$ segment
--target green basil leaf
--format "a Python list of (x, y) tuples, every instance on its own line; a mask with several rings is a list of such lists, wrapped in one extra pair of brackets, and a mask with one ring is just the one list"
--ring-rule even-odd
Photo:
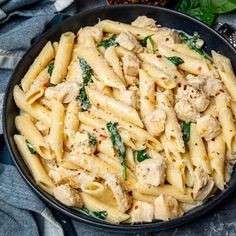
[(123, 166), (122, 176), (125, 181), (127, 179), (126, 166), (125, 149), (125, 147), (123, 143), (120, 135), (117, 128), (118, 123), (117, 123), (110, 122), (106, 124), (107, 128), (111, 135), (110, 137), (112, 141), (114, 147), (117, 151), (121, 160), (122, 168)]
[(48, 72), (51, 77), (54, 67), (54, 63), (50, 63), (48, 67)]
[(26, 141), (27, 147), (31, 154), (36, 154), (37, 153), (35, 149), (32, 145), (27, 139)]
[(213, 24), (216, 17), (216, 15), (209, 10), (209, 9), (201, 7), (197, 7), (199, 8), (195, 8), (189, 11), (188, 14), (193, 17), (197, 19), (210, 26)]
[(107, 211), (92, 211), (85, 207), (83, 207), (79, 209), (79, 211), (87, 215), (100, 220), (105, 220), (108, 214)]
[(182, 58), (174, 56), (172, 57), (167, 57), (167, 59), (171, 61), (173, 64), (177, 66), (184, 63), (184, 60), (183, 62)]
[(176, 7), (177, 12), (178, 11), (180, 11), (184, 13), (188, 13), (188, 11), (198, 6), (199, 4), (199, 0), (180, 0)]
[(94, 145), (95, 146), (97, 142), (97, 141), (96, 137), (93, 136), (89, 134), (88, 133), (89, 137), (89, 143), (90, 145)]
[(185, 145), (185, 146), (188, 150), (188, 143), (190, 139), (190, 134), (191, 122), (185, 121), (184, 121), (182, 125), (182, 130), (183, 138)]
[(232, 11), (236, 9), (236, 1), (222, 0), (199, 0), (201, 7), (208, 9), (208, 11), (212, 12), (213, 13), (220, 14)]
[(112, 34), (111, 37), (106, 40), (102, 41), (97, 45), (100, 46), (101, 46), (105, 48), (106, 49), (110, 47), (111, 46), (119, 46), (119, 43), (115, 41), (117, 37), (117, 36), (116, 34)]
[(140, 162), (145, 161), (143, 160), (149, 159), (149, 157), (148, 153), (143, 150), (141, 150), (137, 152), (137, 161)]

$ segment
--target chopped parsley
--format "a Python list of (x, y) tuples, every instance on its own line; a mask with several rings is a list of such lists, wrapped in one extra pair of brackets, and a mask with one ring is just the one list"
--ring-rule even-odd
[(27, 140), (26, 141), (27, 147), (31, 154), (36, 154), (37, 153), (35, 149), (32, 145), (33, 144), (29, 144), (31, 143)]
[(107, 128), (111, 135), (110, 137), (112, 141), (113, 145), (117, 151), (121, 160), (121, 163), (123, 168), (122, 175), (123, 179), (125, 180), (127, 179), (126, 166), (125, 151), (125, 147), (123, 143), (120, 135), (117, 128), (118, 123), (116, 123), (110, 122), (106, 124)]
[(99, 43), (98, 46), (101, 46), (105, 48), (106, 49), (110, 47), (111, 46), (119, 46), (119, 43), (115, 41), (117, 37), (117, 36), (116, 34), (112, 34), (107, 40), (104, 40)]

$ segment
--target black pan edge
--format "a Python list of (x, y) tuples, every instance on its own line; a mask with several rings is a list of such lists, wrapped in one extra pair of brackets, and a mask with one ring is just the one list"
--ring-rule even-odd
[[(22, 160), (19, 154), (12, 145), (12, 137), (9, 133), (10, 131), (8, 118), (10, 115), (8, 104), (12, 101), (12, 89), (16, 73), (23, 66), (21, 62), (19, 62), (9, 81), (4, 99), (3, 112), (3, 116), (2, 120), (3, 124), (4, 138), (13, 160), (18, 170), (24, 179), (38, 195), (41, 198), (53, 207), (61, 212), (78, 221), (104, 229), (120, 232), (146, 232), (164, 230), (182, 225), (195, 219), (201, 216), (212, 209), (236, 190), (236, 181), (222, 192), (222, 193), (214, 197), (204, 204), (204, 207), (199, 207), (185, 215), (169, 222), (157, 222), (133, 225), (125, 224), (116, 225), (93, 219), (77, 212), (64, 206), (58, 202), (52, 197), (46, 193), (35, 184), (32, 178), (22, 166)], [(201, 28), (210, 32), (214, 35), (215, 39), (221, 41), (232, 53), (236, 58), (236, 51), (231, 44), (215, 31), (203, 23), (191, 17), (179, 12), (164, 8), (151, 6), (126, 4), (124, 5), (117, 5), (92, 9), (78, 14), (65, 20), (65, 21), (49, 30), (49, 31), (42, 35), (41, 40), (46, 42), (47, 39), (52, 35), (61, 31), (63, 26), (70, 24), (74, 19), (100, 13), (103, 11), (108, 12), (118, 12), (124, 10), (136, 11), (141, 10), (145, 10), (149, 12), (157, 11), (159, 13), (164, 13), (173, 15), (177, 17), (179, 16), (186, 19), (186, 21), (191, 21), (194, 25), (198, 25), (200, 30)], [(22, 60), (24, 60), (30, 55), (32, 50), (38, 45), (39, 41), (38, 41), (26, 52)]]

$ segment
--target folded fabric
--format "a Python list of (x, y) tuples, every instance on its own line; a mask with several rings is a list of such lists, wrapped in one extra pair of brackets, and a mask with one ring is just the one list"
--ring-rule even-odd
[[(36, 195), (29, 187), (25, 182), (18, 172), (14, 166), (8, 165), (0, 164), (0, 229), (0, 236), (11, 236), (16, 235), (33, 236), (37, 235), (60, 236), (64, 236), (63, 230), (60, 224), (58, 224), (47, 207)], [(37, 214), (39, 219), (40, 217), (43, 222), (40, 233), (39, 231), (32, 213)]]

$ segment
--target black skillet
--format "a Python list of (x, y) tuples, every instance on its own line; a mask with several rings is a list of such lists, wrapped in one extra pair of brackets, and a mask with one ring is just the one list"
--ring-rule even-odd
[(9, 82), (4, 100), (3, 117), (3, 122), (4, 136), (9, 150), (16, 166), (25, 180), (40, 197), (54, 208), (70, 217), (79, 221), (85, 223), (98, 227), (105, 230), (112, 230), (118, 232), (127, 232), (131, 233), (138, 232), (138, 233), (164, 230), (184, 224), (193, 220), (204, 214), (221, 202), (233, 192), (236, 188), (236, 171), (234, 171), (231, 181), (223, 192), (217, 192), (214, 197), (210, 199), (204, 204), (190, 211), (182, 217), (166, 222), (157, 222), (131, 225), (127, 224), (114, 225), (86, 216), (72, 209), (68, 208), (61, 204), (48, 194), (38, 187), (24, 162), (13, 140), (13, 135), (17, 132), (14, 123), (14, 118), (19, 112), (13, 100), (12, 94), (14, 85), (19, 84), (21, 79), (37, 55), (48, 40), (57, 41), (62, 33), (66, 31), (72, 31), (76, 33), (80, 27), (96, 24), (99, 19), (111, 19), (129, 23), (138, 16), (142, 15), (146, 15), (155, 19), (158, 23), (164, 26), (182, 30), (192, 35), (196, 30), (206, 43), (205, 51), (209, 52), (213, 49), (221, 53), (230, 58), (236, 71), (236, 51), (225, 39), (212, 29), (195, 19), (181, 13), (163, 8), (140, 5), (117, 5), (115, 6), (103, 7), (91, 10), (81, 13), (69, 18), (43, 35), (42, 38), (29, 49), (17, 66)]

